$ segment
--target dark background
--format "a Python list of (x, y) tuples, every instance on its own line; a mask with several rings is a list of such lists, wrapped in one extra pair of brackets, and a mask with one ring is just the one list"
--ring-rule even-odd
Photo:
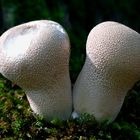
[(86, 40), (89, 33), (92, 28), (99, 23), (110, 20), (119, 22), (126, 25), (130, 27), (140, 33), (140, 12), (139, 0), (0, 0), (0, 35), (6, 30), (13, 26), (27, 22), (33, 20), (37, 20), (44, 19), (53, 20), (61, 24), (65, 29), (68, 33), (71, 43), (71, 48), (70, 69), (71, 79), (73, 83), (77, 76), (83, 65), (85, 58), (85, 54)]

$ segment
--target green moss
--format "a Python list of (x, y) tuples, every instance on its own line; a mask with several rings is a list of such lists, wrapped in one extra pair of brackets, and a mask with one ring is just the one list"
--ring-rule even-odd
[(28, 102), (24, 93), (21, 89), (14, 85), (14, 86), (8, 81), (1, 76), (0, 81), (1, 88), (0, 86), (0, 139), (5, 140), (13, 140), (17, 139), (22, 140), (36, 140), (40, 139), (45, 140), (48, 138), (55, 140), (59, 139), (68, 140), (68, 139), (75, 140), (100, 140), (98, 139), (107, 140), (125, 140), (123, 139), (132, 140), (140, 140), (140, 111), (139, 113), (140, 104), (139, 99), (140, 101), (139, 87), (139, 83), (134, 87), (132, 91), (130, 91), (131, 95), (127, 96), (125, 102), (121, 111), (118, 117), (113, 123), (109, 124), (105, 122), (101, 124), (97, 123), (94, 117), (88, 114), (83, 114), (80, 118), (72, 120), (72, 119), (66, 121), (62, 121), (56, 118), (51, 121), (46, 123), (46, 122), (43, 118), (32, 113), (29, 106)]

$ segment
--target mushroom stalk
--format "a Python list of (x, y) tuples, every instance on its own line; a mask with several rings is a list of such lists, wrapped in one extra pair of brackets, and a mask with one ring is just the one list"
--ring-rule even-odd
[(129, 28), (121, 24), (114, 22), (105, 22), (100, 24), (93, 28), (89, 34), (87, 41), (86, 48), (86, 60), (81, 72), (78, 77), (74, 86), (73, 94), (74, 110), (77, 114), (86, 113), (91, 114), (95, 116), (96, 120), (100, 122), (106, 120), (110, 121), (110, 122), (114, 120), (118, 114), (124, 101), (124, 99), (128, 90), (131, 89), (135, 82), (140, 81), (140, 34)]
[(62, 26), (55, 22), (46, 20), (41, 20), (39, 21), (34, 21), (17, 26), (10, 29), (3, 34), (0, 38), (0, 71), (4, 76), (24, 89), (31, 107), (34, 112), (41, 115), (48, 120), (52, 119), (56, 117), (62, 119), (69, 119), (72, 109), (71, 84), (69, 74), (69, 64), (70, 46), (69, 39), (67, 34), (64, 30)]

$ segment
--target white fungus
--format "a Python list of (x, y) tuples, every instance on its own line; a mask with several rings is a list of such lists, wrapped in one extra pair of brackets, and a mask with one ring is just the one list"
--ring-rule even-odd
[(97, 121), (105, 121), (103, 120), (113, 121), (118, 114), (124, 101), (126, 94), (138, 80), (140, 80), (140, 34), (129, 28), (124, 25), (114, 22), (104, 22), (98, 25), (91, 30), (87, 39), (86, 50), (86, 60), (82, 70), (79, 75), (74, 86), (73, 94), (74, 110), (77, 114), (88, 113), (94, 115)]
[(67, 34), (62, 27), (62, 26), (55, 22), (46, 20), (42, 20), (38, 21), (34, 21), (16, 26), (10, 29), (0, 36), (0, 73), (4, 76), (24, 89), (31, 107), (34, 112), (43, 116), (47, 120), (54, 119), (52, 118), (67, 119), (70, 117), (72, 110), (72, 105), (71, 84), (69, 74), (69, 64), (70, 46), (69, 39)]

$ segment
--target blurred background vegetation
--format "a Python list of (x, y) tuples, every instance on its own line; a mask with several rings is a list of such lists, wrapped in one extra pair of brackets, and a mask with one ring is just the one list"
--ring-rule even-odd
[(140, 27), (139, 4), (139, 0), (66, 0), (31, 0), (33, 1), (25, 0), (21, 1), (17, 0), (0, 0), (0, 34), (1, 34), (10, 27), (30, 21), (44, 19), (53, 20), (61, 24), (65, 29), (68, 33), (71, 43), (71, 50), (70, 69), (71, 79), (73, 83), (77, 76), (83, 65), (85, 58), (85, 52), (86, 40), (89, 33), (92, 28), (99, 23), (105, 21), (111, 20), (119, 22), (124, 24), (132, 28), (138, 32), (140, 31)]

